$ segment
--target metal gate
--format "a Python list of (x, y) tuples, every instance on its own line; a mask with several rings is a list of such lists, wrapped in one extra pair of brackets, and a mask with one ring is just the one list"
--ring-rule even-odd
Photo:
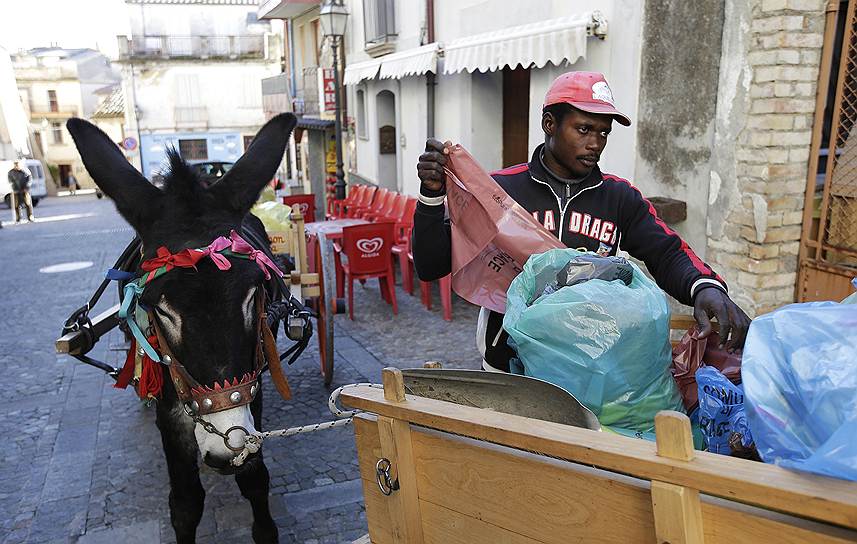
[(826, 300), (840, 300), (852, 292), (850, 280), (857, 275), (857, 126), (857, 15), (855, 11), (857, 0), (828, 0), (827, 15), (811, 148), (800, 254), (800, 268), (796, 295), (799, 301)]

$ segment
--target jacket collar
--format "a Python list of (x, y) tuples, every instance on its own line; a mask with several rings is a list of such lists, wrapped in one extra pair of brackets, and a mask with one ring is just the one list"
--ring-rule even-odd
[[(543, 165), (540, 157), (544, 144), (540, 144), (535, 149), (528, 164), (530, 176), (546, 184), (552, 178)], [(602, 173), (597, 164), (584, 179), (577, 188), (577, 192), (591, 188), (601, 183), (603, 179)]]

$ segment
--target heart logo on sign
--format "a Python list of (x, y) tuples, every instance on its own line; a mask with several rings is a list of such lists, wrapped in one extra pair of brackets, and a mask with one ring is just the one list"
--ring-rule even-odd
[(298, 206), (300, 213), (305, 216), (309, 208), (309, 204), (305, 203), (299, 203)]
[(383, 241), (381, 237), (377, 237), (370, 239), (359, 239), (356, 243), (357, 248), (364, 253), (375, 253), (380, 250), (383, 245)]

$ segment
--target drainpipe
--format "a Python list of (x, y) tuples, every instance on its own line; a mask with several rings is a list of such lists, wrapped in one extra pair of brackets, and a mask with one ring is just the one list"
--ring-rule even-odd
[(288, 39), (289, 43), (289, 65), (291, 84), (291, 91), (293, 103), (296, 96), (296, 92), (297, 88), (296, 79), (294, 44), (294, 36), (292, 19), (288, 19), (286, 22), (287, 26)]
[[(436, 74), (431, 72), (426, 72), (427, 98), (427, 138), (433, 138), (435, 134), (435, 96)], [(428, 44), (435, 42), (434, 21), (434, 0), (426, 0), (426, 35)]]

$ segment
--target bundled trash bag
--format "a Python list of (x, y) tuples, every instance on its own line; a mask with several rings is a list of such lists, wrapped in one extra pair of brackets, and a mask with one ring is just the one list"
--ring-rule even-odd
[(251, 212), (261, 220), (265, 228), (268, 233), (287, 231), (290, 227), (290, 218), (291, 208), (277, 201), (262, 201), (253, 206)]
[(759, 452), (764, 461), (787, 467), (850, 480), (857, 481), (857, 306), (830, 302), (814, 302), (789, 305), (755, 319), (751, 324), (744, 349), (742, 374), (746, 400), (747, 417)]
[(747, 420), (744, 404), (744, 394), (740, 385), (735, 385), (716, 368), (704, 365), (697, 370), (695, 376), (698, 389), (699, 409), (699, 424), (707, 451), (720, 454), (731, 455), (737, 452), (752, 452), (753, 440)]
[(528, 258), (522, 272), (509, 286), (504, 326), (510, 337), (510, 345), (517, 350), (525, 375), (536, 377), (565, 388), (597, 415), (602, 424), (641, 433), (653, 432), (655, 414), (661, 410), (681, 410), (681, 398), (669, 371), (671, 356), (669, 340), (669, 310), (664, 293), (633, 264), (633, 278), (629, 286), (620, 279), (608, 282), (597, 278), (562, 288), (550, 294), (538, 296), (566, 265), (582, 253), (571, 249), (554, 249)]
[(684, 406), (688, 413), (692, 413), (698, 406), (698, 387), (696, 379), (696, 373), (702, 366), (711, 366), (717, 369), (734, 384), (741, 384), (741, 353), (729, 353), (726, 349), (719, 347), (720, 339), (718, 332), (712, 332), (707, 338), (699, 338), (699, 325), (694, 325), (687, 331), (679, 342), (672, 350), (672, 364), (671, 371), (681, 394)]
[(601, 279), (608, 282), (618, 279), (627, 285), (631, 284), (633, 277), (633, 269), (630, 264), (625, 258), (608, 256), (604, 257), (591, 254), (583, 254), (576, 257), (560, 270), (556, 277), (556, 281), (547, 285), (541, 294), (550, 294), (562, 287), (575, 285), (593, 279)]

